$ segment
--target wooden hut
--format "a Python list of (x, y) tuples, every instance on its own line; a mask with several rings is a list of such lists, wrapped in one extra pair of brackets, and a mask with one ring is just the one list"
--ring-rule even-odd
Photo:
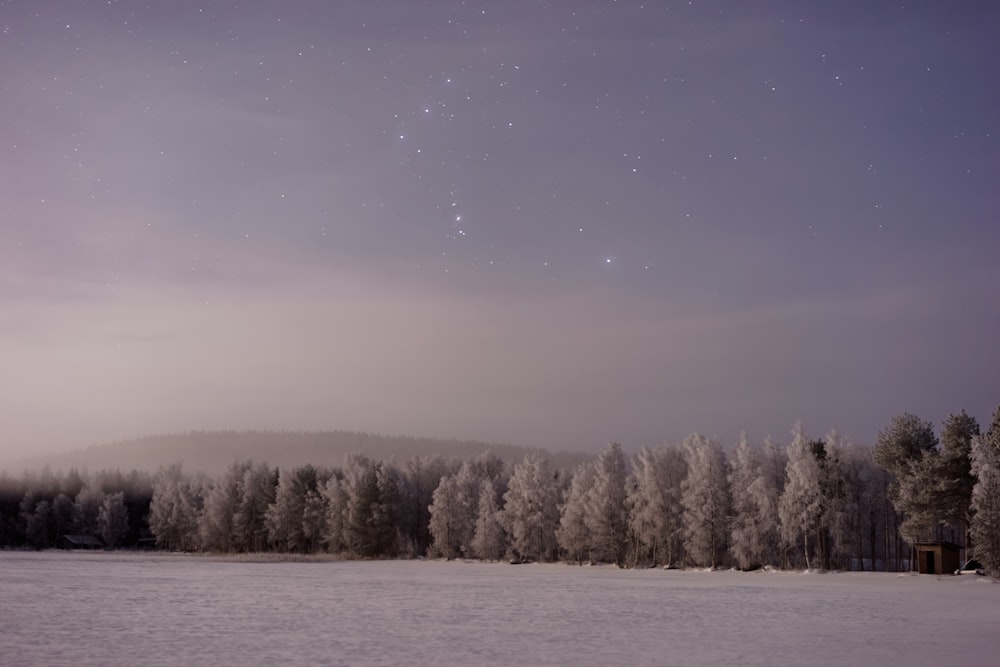
[(101, 549), (105, 546), (100, 539), (93, 535), (63, 535), (61, 548), (68, 549)]
[(918, 572), (922, 574), (953, 574), (961, 566), (960, 555), (961, 548), (957, 545), (947, 541), (940, 540), (916, 543), (914, 547), (916, 552)]

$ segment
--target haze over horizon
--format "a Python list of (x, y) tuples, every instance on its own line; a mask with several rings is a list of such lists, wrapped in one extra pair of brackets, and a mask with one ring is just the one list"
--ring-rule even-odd
[(678, 441), (693, 430), (733, 443), (740, 431), (785, 442), (796, 419), (815, 437), (833, 429), (867, 443), (898, 413), (911, 412), (936, 423), (964, 408), (985, 426), (1000, 402), (1000, 165), (999, 6), (988, 2), (831, 5), (772, 0), (739, 7), (727, 2), (525, 1), (128, 3), (8, 0), (0, 12), (0, 460), (158, 433), (222, 429), (349, 430), (491, 441), (596, 452), (613, 439), (630, 448)]

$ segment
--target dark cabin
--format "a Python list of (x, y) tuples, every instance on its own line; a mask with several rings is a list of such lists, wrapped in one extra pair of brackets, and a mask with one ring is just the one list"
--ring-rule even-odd
[(914, 546), (916, 552), (918, 572), (922, 574), (953, 574), (961, 566), (960, 555), (960, 547), (953, 543), (946, 541), (917, 542)]
[(105, 546), (100, 539), (93, 535), (63, 535), (61, 548), (68, 549), (101, 549)]

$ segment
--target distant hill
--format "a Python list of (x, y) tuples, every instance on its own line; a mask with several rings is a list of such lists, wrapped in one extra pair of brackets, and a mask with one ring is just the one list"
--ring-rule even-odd
[(368, 433), (341, 431), (308, 432), (270, 431), (197, 431), (179, 434), (149, 436), (89, 447), (69, 452), (31, 458), (9, 467), (9, 471), (38, 470), (46, 466), (54, 471), (74, 469), (95, 471), (105, 469), (155, 471), (162, 466), (180, 461), (187, 471), (200, 471), (213, 475), (221, 473), (233, 461), (250, 459), (283, 468), (309, 463), (322, 466), (340, 466), (348, 454), (361, 453), (373, 459), (402, 463), (413, 457), (439, 455), (446, 458), (465, 459), (490, 451), (510, 463), (518, 462), (529, 452), (538, 451), (548, 456), (554, 467), (567, 468), (593, 457), (583, 453), (562, 452), (555, 454), (540, 449), (508, 444), (403, 436), (390, 436)]

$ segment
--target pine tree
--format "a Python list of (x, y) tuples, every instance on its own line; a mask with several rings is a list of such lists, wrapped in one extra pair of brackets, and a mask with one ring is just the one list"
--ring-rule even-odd
[(268, 548), (268, 534), (266, 520), (268, 507), (274, 502), (278, 478), (278, 471), (270, 469), (266, 463), (254, 464), (247, 462), (240, 488), (242, 492), (232, 520), (233, 540), (237, 549), (246, 552), (262, 552)]
[(344, 487), (347, 494), (347, 509), (345, 520), (348, 553), (364, 558), (372, 558), (396, 555), (398, 546), (398, 525), (399, 503), (404, 491), (401, 475), (396, 469), (381, 462), (372, 462), (367, 457), (351, 455), (345, 467)]
[(433, 494), (443, 477), (456, 471), (456, 467), (439, 456), (411, 458), (404, 466), (401, 489), (402, 493), (400, 508), (400, 538), (403, 551), (411, 556), (421, 556), (429, 553), (431, 538), (429, 529), (430, 519), (429, 508), (433, 500)]
[(963, 410), (957, 415), (951, 415), (944, 421), (940, 438), (941, 452), (936, 473), (937, 481), (935, 491), (939, 521), (945, 525), (958, 527), (964, 535), (969, 525), (972, 490), (976, 480), (971, 471), (971, 450), (973, 440), (980, 435), (980, 427), (976, 419)]
[(879, 432), (875, 446), (875, 457), (877, 462), (892, 475), (889, 495), (896, 511), (903, 519), (899, 529), (902, 535), (911, 542), (931, 534), (937, 525), (935, 501), (932, 488), (935, 483), (937, 463), (934, 459), (938, 454), (938, 440), (934, 433), (933, 425), (912, 414), (907, 413), (893, 418), (888, 428)]
[(993, 435), (1000, 435), (1000, 430), (991, 429), (986, 437), (976, 437), (973, 441), (971, 451), (971, 460), (972, 472), (976, 479), (972, 494), (972, 506), (973, 512), (971, 526), (975, 556), (993, 577), (1000, 578), (1000, 443), (989, 438)]
[(318, 548), (322, 535), (325, 516), (319, 491), (320, 487), (325, 481), (325, 475), (309, 463), (280, 475), (274, 502), (269, 507), (265, 517), (270, 542), (280, 551), (310, 553)]

